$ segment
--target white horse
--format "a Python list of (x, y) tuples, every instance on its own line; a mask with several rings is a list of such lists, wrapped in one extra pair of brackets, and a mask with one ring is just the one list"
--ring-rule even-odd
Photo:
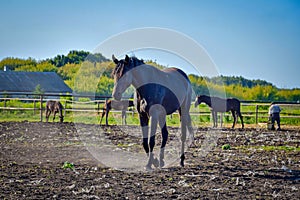
[[(138, 59), (135, 57), (129, 57), (126, 55), (125, 59), (120, 60), (116, 59), (113, 54), (112, 58), (116, 66), (112, 74), (114, 78), (114, 86), (112, 95), (115, 100), (120, 100), (124, 91), (131, 85), (136, 89), (137, 102), (136, 105), (137, 111), (139, 112), (140, 124), (142, 128), (143, 138), (143, 147), (148, 157), (148, 162), (146, 166), (146, 170), (151, 170), (153, 165), (156, 167), (164, 167), (164, 150), (168, 137), (168, 132), (166, 124), (166, 115), (171, 114), (177, 110), (179, 111), (181, 123), (181, 146), (180, 165), (184, 167), (184, 153), (187, 129), (187, 127), (193, 140), (193, 131), (189, 111), (191, 103), (192, 89), (188, 76), (181, 70), (176, 68), (169, 68), (162, 70), (160, 70), (150, 65), (146, 65), (143, 61)], [(155, 135), (158, 123), (162, 131), (162, 141), (159, 160), (154, 157), (153, 151), (155, 143)], [(151, 120), (150, 139), (148, 143), (149, 136), (148, 129), (149, 120)]]

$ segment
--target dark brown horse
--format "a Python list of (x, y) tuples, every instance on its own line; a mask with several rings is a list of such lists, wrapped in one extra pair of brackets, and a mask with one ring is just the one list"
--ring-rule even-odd
[(106, 120), (106, 127), (108, 124), (108, 115), (111, 109), (117, 110), (121, 110), (122, 112), (122, 124), (125, 124), (126, 126), (126, 112), (128, 108), (129, 107), (133, 107), (134, 105), (132, 100), (123, 100), (119, 101), (113, 100), (109, 100), (104, 104), (102, 114), (100, 121), (100, 126), (102, 122), (102, 120), (105, 114)]
[[(162, 70), (160, 70), (150, 65), (145, 64), (142, 59), (141, 61), (135, 57), (129, 57), (126, 55), (125, 59), (119, 60), (113, 56), (112, 58), (116, 66), (112, 74), (114, 78), (114, 86), (112, 95), (115, 100), (120, 100), (124, 91), (131, 85), (136, 89), (136, 95), (137, 101), (136, 106), (139, 113), (140, 123), (142, 128), (143, 138), (142, 145), (148, 157), (148, 162), (146, 166), (146, 170), (151, 170), (151, 165), (164, 167), (164, 152), (168, 137), (168, 132), (166, 124), (166, 115), (171, 114), (177, 110), (179, 111), (181, 122), (181, 147), (180, 162), (181, 166), (184, 166), (184, 154), (187, 128), (189, 132), (192, 139), (193, 139), (193, 131), (189, 111), (191, 103), (192, 87), (188, 77), (182, 70), (175, 68), (169, 68)], [(154, 149), (157, 124), (160, 126), (162, 133), (162, 142), (159, 155), (160, 155), (159, 160), (154, 157), (153, 149)], [(148, 128), (149, 120), (151, 121), (150, 135)]]
[(54, 116), (53, 117), (53, 122), (54, 122), (56, 114), (57, 113), (59, 113), (60, 122), (62, 123), (64, 119), (64, 117), (62, 113), (63, 108), (62, 104), (58, 101), (49, 100), (48, 102), (47, 100), (46, 107), (46, 122), (48, 122), (49, 117), (52, 112), (53, 112)]
[(218, 120), (217, 113), (220, 112), (226, 112), (231, 111), (234, 121), (232, 127), (233, 128), (234, 128), (237, 121), (237, 116), (240, 117), (242, 125), (242, 128), (244, 128), (243, 118), (240, 111), (240, 102), (238, 99), (234, 98), (223, 99), (218, 97), (212, 97), (204, 95), (201, 95), (197, 97), (195, 101), (195, 107), (202, 103), (203, 102), (208, 105), (211, 109), (212, 114), (213, 118), (214, 127), (217, 127)]

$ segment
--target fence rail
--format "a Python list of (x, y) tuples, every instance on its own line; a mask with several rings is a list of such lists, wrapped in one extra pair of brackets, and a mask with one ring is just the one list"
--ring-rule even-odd
[[(32, 110), (35, 114), (40, 113), (40, 121), (43, 121), (43, 115), (45, 108), (44, 103), (49, 100), (60, 100), (64, 106), (64, 114), (72, 112), (88, 112), (101, 113), (103, 106), (107, 100), (111, 98), (110, 96), (99, 96), (87, 94), (88, 95), (68, 94), (50, 94), (52, 93), (45, 94), (23, 93), (0, 93), (0, 102), (3, 102), (0, 107), (0, 111), (3, 110), (13, 110), (28, 111)], [(261, 111), (260, 107), (264, 107), (269, 106), (271, 102), (257, 101), (241, 101), (242, 111), (242, 116), (247, 117), (254, 118), (257, 125), (260, 119), (268, 119), (268, 113), (265, 108)], [(30, 103), (34, 103), (32, 107), (18, 107), (20, 106), (12, 107), (7, 104), (11, 101), (18, 101)], [(299, 110), (300, 106), (299, 102), (275, 102), (281, 105), (287, 107), (294, 107), (295, 110)], [(281, 118), (290, 118), (300, 119), (300, 112), (292, 113), (288, 113), (283, 111), (281, 114)], [(189, 113), (193, 116), (210, 116), (210, 111), (203, 111), (199, 109), (195, 111), (195, 109)], [(224, 117), (231, 117), (230, 112), (221, 114), (221, 124)], [(250, 106), (255, 106), (255, 111), (243, 111)], [(87, 98), (83, 101), (80, 101), (80, 98)], [(111, 111), (117, 113), (121, 111)], [(94, 106), (87, 106), (92, 104)], [(85, 100), (89, 99), (88, 101)]]

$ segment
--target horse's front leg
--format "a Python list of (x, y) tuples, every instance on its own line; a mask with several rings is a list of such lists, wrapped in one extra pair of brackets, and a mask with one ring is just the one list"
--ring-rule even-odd
[(122, 125), (124, 125), (125, 124), (126, 126), (126, 110), (122, 110)]
[(217, 112), (216, 112), (212, 110), (211, 113), (212, 113), (213, 123), (213, 127), (216, 128), (217, 126)]
[(142, 127), (142, 135), (143, 133), (142, 144), (144, 149), (148, 157), (148, 164), (146, 166), (146, 170), (151, 170), (151, 163), (149, 166), (149, 161), (151, 158), (152, 155), (152, 161), (153, 159), (153, 152), (152, 154), (150, 153), (149, 144), (149, 134), (148, 136), (149, 131), (148, 126), (149, 122), (149, 118), (147, 114), (145, 113), (141, 113), (139, 114), (141, 129)]
[(46, 110), (46, 122), (48, 122), (49, 117), (51, 113), (51, 111), (50, 110)]
[(161, 116), (159, 120), (159, 124), (161, 128), (162, 134), (162, 142), (160, 152), (159, 163), (159, 167), (163, 167), (165, 165), (164, 158), (164, 152), (165, 148), (168, 138), (168, 132), (166, 124), (166, 116), (164, 115), (165, 116)]
[(151, 170), (152, 163), (155, 167), (157, 167), (159, 166), (159, 162), (157, 158), (154, 157), (153, 148), (154, 150), (155, 142), (155, 136), (157, 128), (158, 119), (156, 115), (152, 116), (151, 117), (151, 124), (150, 131), (149, 148), (149, 155), (148, 162), (146, 166), (146, 169)]
[(54, 111), (53, 122), (54, 122), (57, 111)]

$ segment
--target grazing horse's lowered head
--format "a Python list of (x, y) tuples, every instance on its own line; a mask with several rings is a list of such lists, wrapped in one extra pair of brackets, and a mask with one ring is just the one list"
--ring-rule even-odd
[[(114, 86), (112, 94), (113, 98), (117, 100), (120, 100), (124, 91), (131, 85), (136, 89), (136, 108), (139, 114), (140, 122), (140, 126), (142, 127), (143, 141), (142, 140), (143, 147), (148, 157), (148, 162), (145, 169), (151, 170), (151, 166), (160, 167), (164, 167), (164, 152), (168, 137), (168, 132), (166, 124), (166, 116), (178, 110), (179, 112), (181, 124), (181, 144), (180, 165), (184, 167), (184, 154), (187, 129), (190, 134), (190, 138), (193, 139), (193, 130), (191, 124), (191, 120), (189, 112), (191, 102), (192, 88), (188, 77), (182, 70), (175, 68), (168, 68), (160, 70), (153, 66), (145, 64), (142, 59), (141, 61), (135, 57), (128, 57), (126, 54), (125, 59), (119, 60), (112, 56), (112, 59), (116, 65), (112, 73), (114, 80)], [(161, 127), (162, 135), (162, 141), (159, 156), (159, 160), (154, 157), (153, 149), (154, 149), (157, 124)], [(149, 120), (151, 120), (150, 134), (148, 129)]]
[(62, 113), (63, 108), (62, 104), (58, 101), (49, 100), (48, 102), (47, 100), (46, 107), (46, 122), (48, 122), (49, 117), (52, 112), (53, 112), (53, 122), (54, 122), (56, 114), (57, 113), (59, 113), (60, 122), (62, 123), (64, 119), (64, 117)]

